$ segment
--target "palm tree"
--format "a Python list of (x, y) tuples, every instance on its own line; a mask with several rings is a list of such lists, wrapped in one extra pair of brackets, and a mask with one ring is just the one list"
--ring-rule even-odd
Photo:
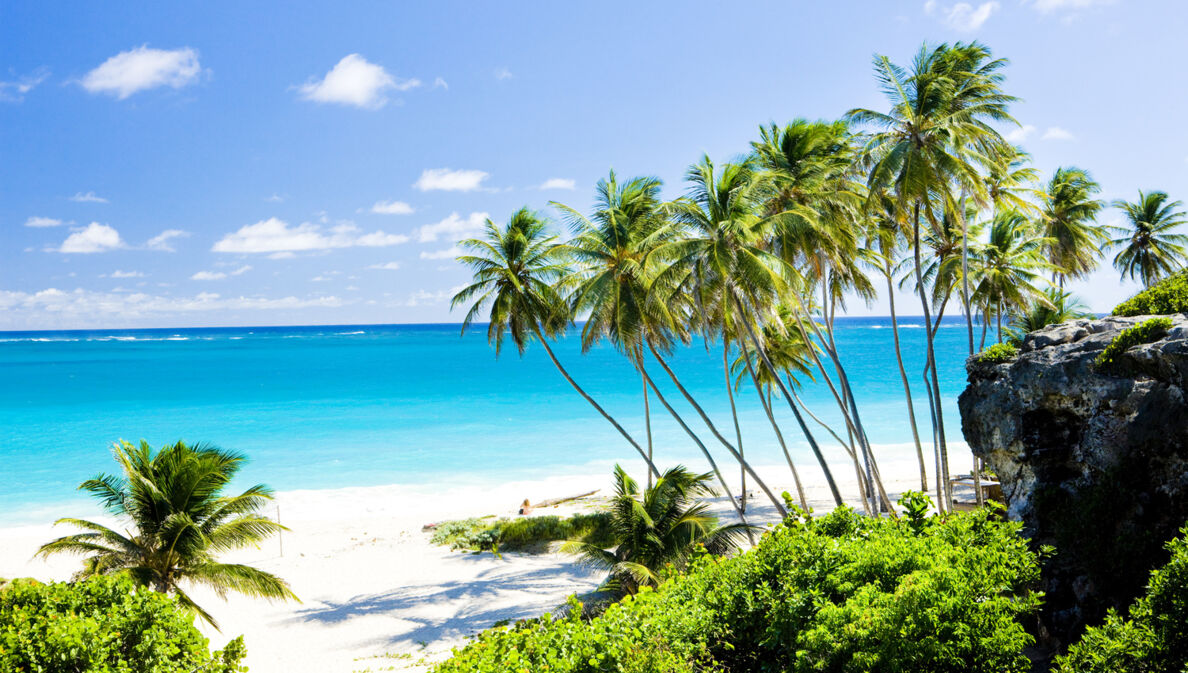
[(1047, 301), (1035, 284), (1040, 279), (1039, 272), (1050, 267), (1042, 258), (1042, 249), (1050, 240), (1036, 235), (1035, 226), (1017, 211), (1004, 211), (995, 215), (991, 224), (988, 242), (979, 248), (978, 255), (981, 266), (980, 280), (974, 294), (996, 316), (998, 341), (1002, 342), (1002, 317), (1009, 310), (1017, 310), (1035, 301)]
[(658, 586), (663, 568), (671, 565), (676, 570), (683, 569), (694, 553), (702, 547), (710, 553), (722, 555), (737, 548), (743, 536), (756, 527), (740, 523), (719, 526), (716, 518), (709, 513), (707, 504), (697, 498), (714, 494), (708, 484), (712, 474), (695, 474), (680, 466), (669, 469), (641, 494), (638, 484), (617, 464), (614, 470), (615, 494), (610, 504), (610, 527), (616, 543), (612, 549), (606, 549), (582, 540), (572, 540), (563, 545), (562, 551), (579, 555), (584, 564), (609, 571), (607, 587), (625, 594), (635, 594), (641, 586)]
[(1087, 171), (1074, 167), (1061, 167), (1056, 170), (1043, 193), (1044, 206), (1042, 210), (1043, 236), (1049, 240), (1044, 249), (1047, 260), (1053, 267), (1053, 279), (1062, 290), (1066, 280), (1082, 278), (1095, 268), (1106, 236), (1102, 229), (1093, 223), (1104, 204), (1092, 196), (1101, 190)]
[(1010, 327), (1007, 331), (1008, 341), (1019, 342), (1029, 333), (1046, 327), (1077, 319), (1090, 317), (1094, 315), (1072, 294), (1055, 287), (1050, 287), (1043, 290), (1043, 297), (1032, 301), (1025, 310), (1014, 314)]
[(205, 586), (224, 598), (229, 590), (266, 599), (297, 599), (284, 580), (248, 565), (219, 563), (216, 554), (255, 545), (286, 528), (259, 513), (272, 498), (272, 491), (264, 485), (255, 485), (235, 497), (221, 494), (246, 460), (243, 455), (200, 444), (190, 446), (180, 441), (155, 453), (144, 440), (137, 446), (123, 441), (112, 448), (124, 476), (102, 474), (81, 484), (79, 488), (100, 500), (105, 510), (128, 527), (124, 534), (95, 522), (68, 517), (57, 521), (88, 531), (63, 537), (43, 545), (36, 554), (74, 553), (87, 556), (80, 577), (126, 572), (138, 585), (176, 596), (179, 602), (217, 628), (215, 620), (180, 588), (181, 582)]
[(1111, 205), (1124, 211), (1127, 221), (1125, 226), (1110, 228), (1121, 236), (1108, 242), (1109, 248), (1122, 248), (1112, 262), (1125, 278), (1138, 276), (1145, 287), (1176, 271), (1184, 266), (1188, 236), (1172, 231), (1188, 221), (1188, 214), (1178, 208), (1182, 208), (1182, 201), (1168, 202), (1168, 194), (1162, 191), (1144, 192), (1140, 190), (1138, 200), (1133, 203), (1118, 199)]
[(577, 383), (559, 361), (550, 346), (547, 337), (563, 332), (568, 323), (569, 314), (561, 297), (551, 283), (565, 276), (568, 270), (563, 257), (564, 250), (557, 247), (555, 237), (547, 234), (547, 221), (525, 207), (512, 214), (504, 228), (487, 219), (484, 238), (463, 240), (459, 245), (473, 254), (459, 256), (458, 261), (474, 269), (474, 282), (462, 289), (452, 299), (450, 308), (474, 300), (461, 325), (463, 334), (489, 303), (488, 341), (493, 344), (498, 358), (505, 334), (509, 334), (521, 355), (533, 337), (539, 341), (555, 366), (575, 390), (609, 422), (639, 453), (653, 474), (659, 475), (650, 456), (629, 433)]

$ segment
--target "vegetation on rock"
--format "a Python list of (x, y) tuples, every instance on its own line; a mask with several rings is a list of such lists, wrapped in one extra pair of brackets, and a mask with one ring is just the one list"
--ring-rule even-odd
[(1161, 339), (1173, 325), (1172, 319), (1165, 317), (1152, 318), (1120, 332), (1096, 358), (1095, 363), (1098, 368), (1104, 370), (1116, 365), (1118, 357), (1132, 347), (1141, 344), (1148, 343)]
[(1113, 315), (1122, 316), (1155, 315), (1179, 313), (1188, 313), (1188, 271), (1181, 271), (1141, 291), (1114, 308)]
[(1018, 349), (1014, 344), (1007, 342), (993, 344), (979, 355), (977, 361), (980, 363), (993, 364), (1007, 362), (1015, 359), (1018, 355)]

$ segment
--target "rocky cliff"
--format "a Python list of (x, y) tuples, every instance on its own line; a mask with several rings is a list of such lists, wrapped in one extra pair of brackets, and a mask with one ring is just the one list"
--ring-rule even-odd
[(1130, 348), (1105, 372), (1093, 361), (1119, 332), (1151, 316), (1072, 321), (1027, 335), (1015, 360), (999, 364), (980, 363), (972, 357), (967, 365), (969, 384), (958, 400), (965, 439), (1002, 481), (1010, 518), (1021, 520), (1037, 548), (1050, 545), (1055, 551), (1045, 562), (1046, 604), (1039, 628), (1041, 643), (1050, 648), (1069, 644), (1087, 624), (1099, 622), (1109, 607), (1123, 609), (1143, 590), (1149, 570), (1167, 560), (1163, 546), (1188, 520), (1188, 408), (1184, 390), (1188, 377), (1188, 316), (1178, 315), (1164, 338)]

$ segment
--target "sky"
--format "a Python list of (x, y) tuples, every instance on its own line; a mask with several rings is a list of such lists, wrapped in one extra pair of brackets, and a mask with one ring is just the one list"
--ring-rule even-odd
[[(1102, 199), (1134, 198), (1139, 189), (1168, 191), (1174, 199), (1188, 199), (1188, 88), (1183, 67), (1188, 8), (1181, 0), (995, 0), (980, 2), (854, 0), (850, 2), (405, 2), (0, 3), (0, 330), (199, 326), (459, 322), (448, 301), (469, 275), (454, 259), (457, 241), (474, 235), (488, 216), (499, 223), (524, 204), (553, 215), (550, 200), (588, 211), (595, 182), (613, 168), (621, 176), (656, 175), (665, 181), (665, 197), (680, 196), (684, 170), (703, 154), (724, 161), (746, 151), (760, 125), (797, 118), (837, 118), (853, 107), (886, 108), (870, 67), (876, 53), (905, 64), (923, 43), (979, 40), (1010, 62), (1004, 89), (1022, 100), (1011, 107), (1021, 126), (1002, 129), (1027, 149), (1045, 179), (1059, 165), (1087, 168), (1102, 185)], [(1108, 265), (1072, 288), (1094, 311), (1105, 311), (1137, 289)], [(886, 296), (871, 306), (850, 302), (850, 315), (886, 315)], [(899, 312), (918, 313), (918, 302), (901, 295)], [(1111, 209), (1099, 221), (1120, 220)]]

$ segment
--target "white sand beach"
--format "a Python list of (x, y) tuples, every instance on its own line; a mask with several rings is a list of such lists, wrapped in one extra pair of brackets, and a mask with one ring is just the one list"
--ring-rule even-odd
[[(600, 489), (599, 496), (533, 512), (537, 514), (565, 514), (592, 507), (610, 491), (610, 471), (502, 484), (496, 487), (460, 487), (443, 491), (432, 486), (394, 486), (282, 492), (277, 497), (281, 520), (292, 531), (264, 548), (229, 556), (225, 560), (249, 563), (288, 579), (302, 603), (271, 603), (232, 595), (227, 601), (197, 588), (190, 594), (220, 622), (221, 632), (203, 626), (214, 648), (243, 633), (248, 651), (247, 664), (254, 673), (345, 673), (387, 670), (423, 670), (426, 664), (444, 657), (469, 636), (500, 621), (536, 616), (562, 605), (567, 595), (591, 590), (603, 579), (600, 573), (576, 565), (571, 557), (559, 554), (470, 554), (432, 545), (423, 525), (448, 519), (487, 515), (514, 516), (521, 500), (539, 501)], [(0, 529), (0, 577), (33, 577), (43, 581), (68, 579), (80, 564), (75, 557), (31, 558), (39, 545), (70, 530), (41, 526)], [(901, 491), (918, 487), (918, 468), (913, 458), (881, 462), (885, 484), (894, 499)], [(811, 505), (822, 513), (833, 506), (826, 487), (812, 464), (800, 465)], [(774, 523), (776, 514), (757, 489), (752, 489), (749, 513), (756, 523)], [(775, 491), (794, 491), (787, 467), (771, 466), (760, 470)], [(837, 465), (836, 473), (845, 494), (856, 495), (852, 466)], [(731, 509), (723, 497), (713, 503), (723, 518)], [(722, 466), (737, 484), (737, 464)]]

